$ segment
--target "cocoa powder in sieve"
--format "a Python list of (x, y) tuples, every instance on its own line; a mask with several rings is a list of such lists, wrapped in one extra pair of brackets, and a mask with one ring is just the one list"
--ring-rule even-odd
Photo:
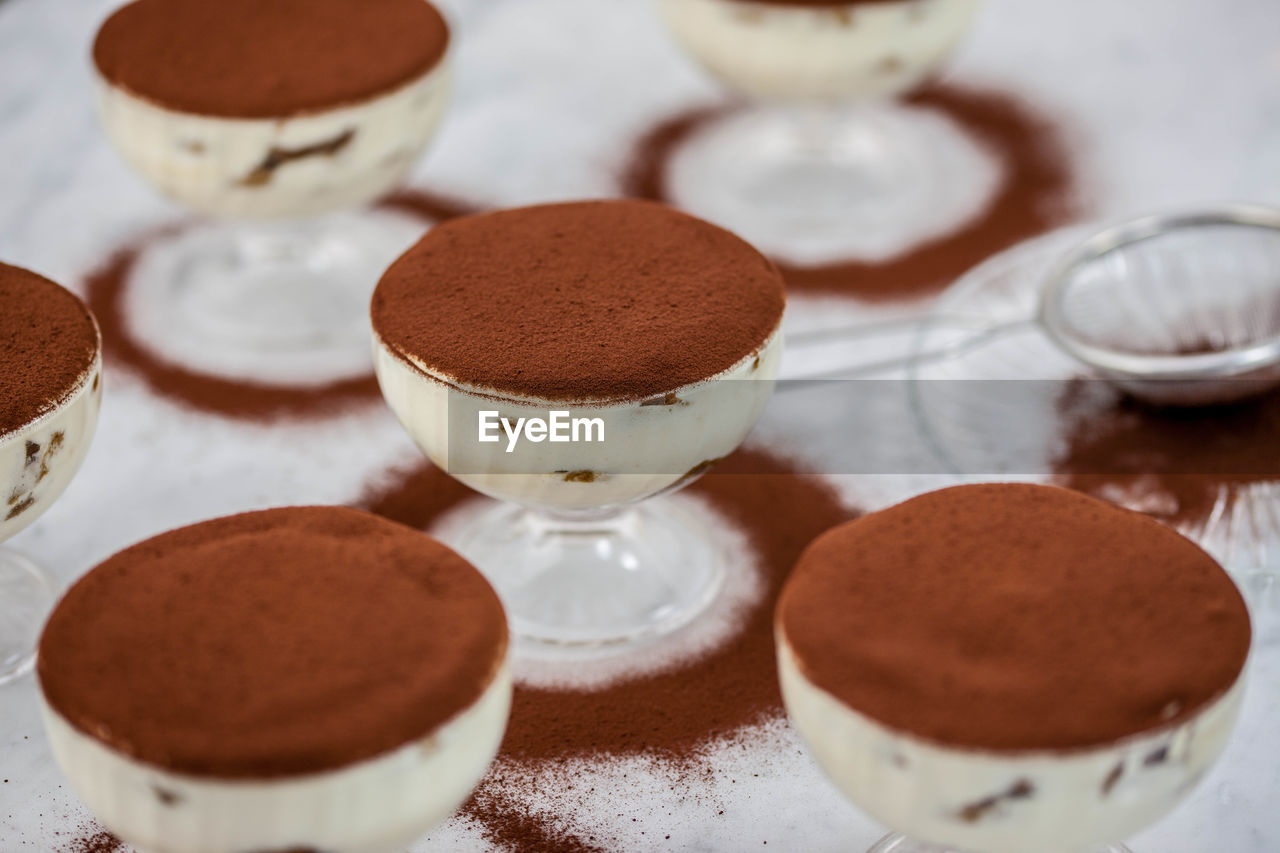
[[(883, 262), (848, 261), (808, 266), (777, 262), (791, 290), (852, 296), (869, 301), (903, 300), (929, 295), (950, 284), (961, 274), (1000, 250), (1078, 218), (1083, 207), (1074, 164), (1059, 128), (1024, 101), (1008, 93), (952, 84), (926, 86), (905, 99), (905, 104), (937, 111), (955, 122), (995, 156), (1001, 169), (1001, 182), (983, 211), (951, 232), (911, 248), (903, 254)], [(639, 138), (629, 154), (621, 178), (624, 195), (671, 202), (668, 170), (672, 158), (684, 142), (740, 107), (725, 105), (692, 110), (659, 123)]]

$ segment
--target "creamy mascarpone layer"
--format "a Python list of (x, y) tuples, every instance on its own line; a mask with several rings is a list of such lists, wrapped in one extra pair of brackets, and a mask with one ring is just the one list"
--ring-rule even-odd
[(1139, 735), (1105, 746), (1058, 752), (999, 753), (948, 747), (894, 730), (853, 710), (805, 678), (785, 637), (779, 632), (777, 645), (781, 687), (788, 713), (824, 771), (851, 801), (879, 821), (913, 839), (985, 853), (1072, 853), (1100, 843), (1122, 840), (1164, 816), (1193, 788), (1222, 752), (1234, 726), (1244, 693), (1243, 678), (1187, 722), (1157, 732)]
[(980, 0), (903, 0), (897, 2), (836, 6), (802, 6), (728, 0), (660, 0), (660, 9), (667, 26), (682, 46), (712, 74), (732, 87), (754, 97), (794, 99), (847, 99), (898, 95), (929, 78), (968, 32)]
[(72, 391), (56, 408), (16, 431), (0, 436), (0, 542), (7, 540), (36, 520), (67, 487), (87, 453), (97, 421), (101, 400), (101, 358), (100, 353)]
[(506, 663), (476, 702), (433, 733), (390, 753), (340, 769), (303, 776), (258, 781), (224, 780), (178, 774), (134, 760), (73, 727), (63, 716), (42, 702), (46, 731), (57, 763), (91, 811), (110, 831), (145, 853), (240, 853), (314, 848), (329, 853), (398, 853), (458, 808), (480, 780), (499, 747), (511, 704), (512, 682)]
[[(480, 493), (529, 506), (565, 510), (608, 507), (633, 502), (686, 483), (717, 460), (730, 454), (744, 439), (769, 402), (782, 351), (782, 335), (779, 329), (757, 350), (721, 374), (649, 400), (607, 404), (517, 399), (487, 395), (482, 389), (462, 387), (418, 364), (411, 364), (378, 339), (375, 343), (375, 365), (382, 393), (404, 427), (435, 465)], [(510, 453), (505, 435), (496, 444), (477, 441), (480, 412), (495, 410), (512, 421), (521, 417), (547, 418), (550, 411), (568, 411), (573, 418), (599, 418), (604, 424), (604, 441), (559, 443), (520, 441)]]
[(429, 72), (406, 85), (377, 98), (324, 111), (274, 119), (242, 119), (199, 115), (168, 110), (97, 77), (99, 112), (109, 137), (129, 164), (162, 192), (199, 211), (218, 216), (253, 218), (300, 217), (358, 206), (379, 198), (402, 184), (438, 127), (448, 99), (451, 77), (447, 55)]

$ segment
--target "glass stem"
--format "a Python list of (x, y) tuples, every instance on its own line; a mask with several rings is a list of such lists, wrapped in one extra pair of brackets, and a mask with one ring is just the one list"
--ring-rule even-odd
[(587, 508), (576, 510), (544, 510), (528, 509), (525, 515), (525, 521), (539, 536), (560, 535), (608, 535), (621, 533), (634, 516), (633, 509), (624, 505), (598, 508)]

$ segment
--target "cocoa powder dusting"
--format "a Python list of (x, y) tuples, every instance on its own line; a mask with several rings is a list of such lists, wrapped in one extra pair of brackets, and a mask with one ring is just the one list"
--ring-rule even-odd
[(94, 319), (75, 295), (50, 280), (22, 268), (0, 263), (0, 437), (19, 429), (52, 410), (78, 387), (95, 360), (100, 346)]
[[(509, 849), (576, 853), (609, 845), (605, 839), (594, 839), (535, 818), (520, 799), (531, 794), (501, 769), (506, 762), (528, 767), (583, 756), (652, 755), (686, 776), (697, 773), (702, 748), (713, 740), (776, 717), (783, 712), (777, 681), (772, 627), (774, 605), (785, 578), (804, 547), (821, 532), (853, 516), (826, 484), (763, 452), (739, 450), (689, 487), (747, 535), (762, 568), (765, 593), (745, 616), (740, 632), (707, 655), (667, 671), (640, 676), (595, 690), (554, 689), (517, 686), (511, 718), (498, 763), (463, 812), (481, 824), (489, 840)], [(361, 503), (368, 509), (421, 530), (475, 493), (426, 463), (373, 486)]]
[[(790, 288), (801, 291), (847, 295), (870, 301), (902, 300), (932, 294), (953, 282), (960, 274), (1005, 248), (1078, 218), (1082, 209), (1075, 168), (1059, 129), (1019, 98), (1006, 93), (948, 84), (930, 84), (905, 99), (905, 104), (939, 111), (980, 142), (999, 161), (1001, 181), (988, 205), (978, 215), (951, 232), (914, 247), (903, 254), (883, 262), (848, 261), (809, 266), (778, 262)], [(739, 107), (726, 105), (693, 110), (661, 122), (641, 137), (631, 151), (622, 178), (623, 192), (631, 197), (671, 201), (668, 172), (672, 157), (683, 143)]]
[(178, 111), (241, 118), (273, 118), (336, 107), (381, 95), (429, 72), (445, 54), (449, 38), (448, 26), (433, 5), (422, 0), (187, 0), (136, 0), (113, 13), (99, 29), (92, 55), (101, 76), (137, 96)]
[(486, 840), (500, 849), (523, 853), (603, 853), (610, 849), (606, 841), (589, 832), (571, 827), (572, 814), (566, 813), (555, 819), (531, 811), (520, 799), (522, 780), (510, 785), (505, 779), (500, 766), (495, 765), (461, 812), (464, 818), (477, 822)]
[(1280, 443), (1280, 391), (1228, 405), (1184, 407), (1154, 407), (1116, 391), (1103, 382), (1078, 378), (1069, 382), (1057, 404), (1067, 436), (1064, 449), (1053, 465), (1058, 483), (1096, 496), (1140, 504), (1148, 513), (1180, 526), (1205, 522), (1221, 503), (1229, 509), (1241, 492), (1254, 484), (1280, 481), (1280, 463), (1276, 454)]
[(851, 707), (891, 728), (949, 745), (996, 751), (1067, 750), (1093, 747), (1183, 723), (1227, 691), (1241, 674), (1252, 641), (1248, 610), (1232, 579), (1208, 554), (1169, 527), (1141, 514), (1056, 486), (1006, 483), (958, 486), (929, 493), (831, 530), (806, 549), (780, 599), (777, 622), (806, 678)]
[(744, 241), (725, 230), (660, 204), (612, 200), (542, 205), (458, 218), (434, 227), (385, 272), (374, 293), (371, 310), (375, 333), (393, 353), (460, 383), (490, 391), (548, 400), (639, 400), (720, 374), (755, 353), (778, 328), (785, 303), (784, 284), (774, 265)]
[(123, 853), (127, 849), (121, 840), (95, 823), (82, 830), (80, 835), (66, 847), (60, 849), (60, 853)]

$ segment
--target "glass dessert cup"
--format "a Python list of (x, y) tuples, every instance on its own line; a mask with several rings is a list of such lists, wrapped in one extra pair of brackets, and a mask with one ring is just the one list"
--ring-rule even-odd
[(473, 566), (422, 533), (356, 509), (325, 507), (285, 507), (215, 519), (162, 534), (118, 553), (77, 580), (55, 608), (41, 637), (37, 671), (42, 715), (53, 758), (102, 826), (132, 847), (152, 853), (239, 853), (243, 851), (330, 850), (352, 853), (399, 853), (456, 810), (480, 781), (501, 744), (512, 700), (508, 631), (497, 595)]
[(1125, 850), (1115, 843), (1154, 823), (1184, 799), (1222, 754), (1240, 713), (1253, 634), (1246, 601), (1220, 564), (1184, 536), (1140, 514), (1059, 486), (999, 482), (951, 486), (835, 527), (812, 542), (798, 561), (778, 601), (774, 630), (781, 693), (791, 721), (827, 777), (854, 805), (896, 832), (873, 849), (928, 853), (1084, 853)]
[[(512, 398), (463, 387), (397, 355), (382, 340), (375, 340), (375, 365), (383, 395), (407, 431), (432, 462), (468, 487), (504, 502), (478, 513), (444, 534), (446, 540), (486, 575), (502, 599), (516, 637), (548, 646), (615, 647), (659, 636), (687, 624), (715, 599), (723, 581), (724, 559), (707, 529), (666, 500), (646, 500), (675, 491), (696, 479), (741, 444), (768, 402), (781, 355), (782, 337), (779, 328), (756, 350), (723, 373), (652, 398), (632, 401), (572, 402)], [(513, 423), (519, 418), (549, 419), (550, 412), (563, 412), (570, 435), (576, 420), (586, 436), (587, 422), (598, 421), (604, 441), (521, 441), (508, 453), (508, 437), (496, 426), (500, 441), (478, 442), (477, 424), (486, 410)]]
[(137, 321), (148, 340), (163, 338), (164, 354), (176, 361), (240, 368), (266, 365), (287, 375), (323, 364), (335, 373), (360, 374), (367, 372), (368, 336), (362, 317), (370, 290), (383, 269), (422, 233), (422, 223), (403, 215), (368, 208), (369, 204), (403, 184), (437, 129), (447, 102), (451, 76), (447, 55), (423, 75), (392, 91), (352, 104), (280, 118), (235, 118), (179, 112), (141, 98), (97, 75), (98, 111), (111, 142), (134, 170), (162, 193), (215, 220), (157, 239), (143, 252), (129, 286)]
[(484, 775), (501, 742), (511, 703), (512, 679), (505, 663), (477, 701), (428, 736), (386, 754), (335, 770), (260, 780), (218, 779), (174, 772), (139, 761), (80, 731), (42, 699), (42, 719), (57, 764), (94, 815), (116, 835), (146, 853), (233, 853), (238, 850), (299, 850), (299, 838), (324, 841), (324, 848), (362, 853), (400, 853), (459, 808)]
[(1223, 695), (1180, 724), (1099, 747), (1059, 752), (998, 753), (949, 747), (894, 730), (855, 711), (807, 679), (781, 631), (777, 643), (781, 687), (788, 714), (825, 773), (851, 802), (880, 822), (900, 831), (886, 836), (871, 848), (871, 853), (1017, 853), (1033, 850), (1049, 853), (1123, 853), (1129, 849), (1115, 840), (1132, 836), (1170, 812), (1205, 775), (1224, 750), (1237, 719), (1244, 694), (1243, 674)]
[(46, 571), (5, 543), (35, 521), (65, 490), (85, 457), (96, 425), (101, 399), (101, 361), (100, 354), (77, 385), (56, 408), (21, 428), (0, 437), (0, 486), (6, 502), (0, 506), (0, 685), (30, 670), (38, 634), (55, 600), (57, 586)]
[(677, 42), (714, 77), (759, 107), (728, 117), (696, 140), (695, 162), (683, 170), (681, 192), (702, 216), (726, 224), (750, 239), (780, 232), (825, 245), (841, 233), (869, 229), (896, 234), (928, 218), (936, 199), (936, 184), (944, 181), (950, 167), (930, 135), (891, 102), (930, 78), (966, 35), (978, 8), (978, 0), (904, 0), (870, 3), (792, 4), (762, 0), (658, 0), (662, 17)]

